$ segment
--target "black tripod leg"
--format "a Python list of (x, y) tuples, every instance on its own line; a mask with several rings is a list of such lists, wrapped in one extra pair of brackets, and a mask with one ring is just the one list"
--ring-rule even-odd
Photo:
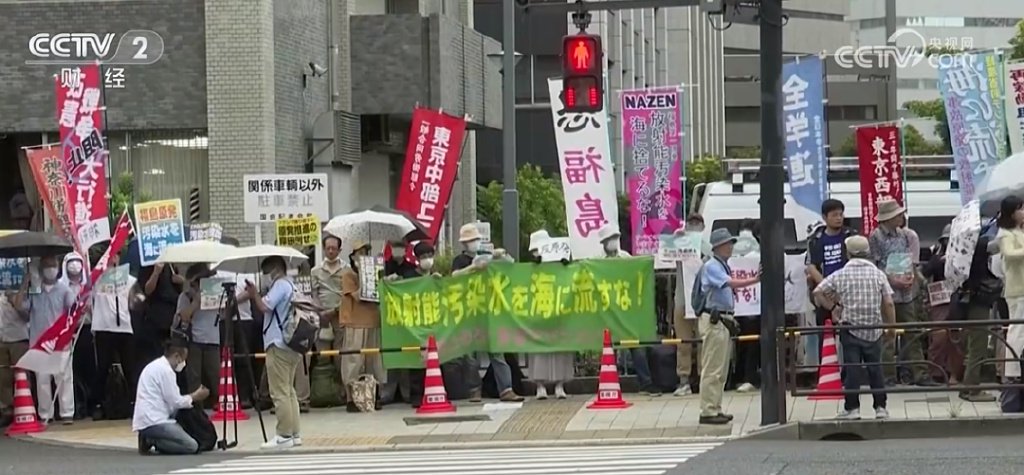
[[(218, 399), (225, 398), (225, 408), (218, 407), (217, 409), (226, 409), (223, 411), (222, 426), (222, 439), (218, 441), (218, 446), (222, 451), (226, 451), (228, 447), (227, 436), (227, 421), (228, 415), (226, 399), (229, 396), (223, 392), (224, 386), (221, 382), (221, 378), (218, 374)], [(226, 364), (225, 358), (231, 356), (231, 348), (230, 343), (224, 345), (221, 355), (222, 365)], [(216, 403), (220, 406), (220, 400)]]
[(263, 441), (267, 442), (265, 423), (262, 415), (262, 411), (258, 402), (259, 386), (258, 380), (256, 379), (252, 361), (253, 357), (248, 346), (248, 341), (243, 334), (239, 344), (239, 349), (244, 356), (242, 360), (246, 368), (245, 369), (248, 374), (250, 383), (252, 387), (250, 394), (250, 403), (256, 410), (261, 430)]

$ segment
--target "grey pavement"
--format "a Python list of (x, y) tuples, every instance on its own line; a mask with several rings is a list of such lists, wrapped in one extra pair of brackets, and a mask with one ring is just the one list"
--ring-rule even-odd
[(811, 441), (760, 441), (734, 440), (695, 458), (667, 473), (671, 475), (696, 474), (705, 475), (860, 475), (876, 473), (890, 475), (951, 474), (1004, 475), (1024, 472), (1024, 436), (999, 437), (915, 439), (819, 442)]
[(224, 454), (216, 453), (189, 457), (141, 456), (134, 452), (76, 448), (15, 439), (0, 436), (0, 473), (7, 475), (43, 475), (64, 474), (87, 475), (146, 475), (171, 471), (195, 466), (202, 463), (211, 463), (240, 457), (232, 453)]

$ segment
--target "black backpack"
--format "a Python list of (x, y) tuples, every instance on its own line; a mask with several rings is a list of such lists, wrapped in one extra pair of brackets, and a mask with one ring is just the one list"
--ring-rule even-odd
[(217, 446), (218, 436), (215, 427), (201, 407), (196, 406), (192, 408), (180, 409), (175, 416), (176, 421), (184, 430), (188, 434), (198, 443), (198, 452), (204, 452), (211, 451)]
[(105, 391), (104, 399), (102, 404), (104, 418), (108, 420), (120, 420), (132, 418), (133, 413), (131, 402), (131, 394), (127, 380), (120, 364), (113, 364), (109, 371)]

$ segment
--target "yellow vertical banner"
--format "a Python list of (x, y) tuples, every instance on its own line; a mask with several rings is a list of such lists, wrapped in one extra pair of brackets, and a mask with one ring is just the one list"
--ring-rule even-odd
[(276, 220), (277, 245), (281, 246), (301, 248), (309, 246), (315, 246), (320, 242), (321, 236), (321, 231), (319, 218), (315, 216), (295, 218), (284, 218)]

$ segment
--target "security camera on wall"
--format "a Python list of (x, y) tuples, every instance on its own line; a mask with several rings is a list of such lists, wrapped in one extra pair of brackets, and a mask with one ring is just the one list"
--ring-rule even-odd
[(316, 63), (311, 61), (308, 65), (310, 75), (314, 77), (322, 77), (328, 72), (326, 68)]

